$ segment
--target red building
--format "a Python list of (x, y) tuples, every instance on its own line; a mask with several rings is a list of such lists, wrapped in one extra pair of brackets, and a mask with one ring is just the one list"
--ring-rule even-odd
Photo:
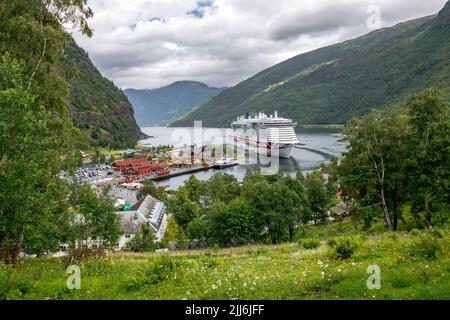
[(122, 172), (127, 175), (140, 176), (151, 175), (154, 170), (154, 166), (149, 162), (143, 162), (145, 163), (141, 163), (125, 168)]
[(112, 165), (113, 168), (119, 171), (123, 171), (124, 169), (132, 167), (136, 165), (142, 164), (146, 162), (147, 162), (147, 157), (137, 157), (139, 158), (134, 158), (126, 160), (121, 160), (115, 161)]
[(129, 176), (137, 177), (150, 175), (154, 172), (168, 171), (169, 166), (165, 163), (151, 163), (149, 160), (148, 162), (146, 157), (138, 157), (140, 158), (135, 158), (127, 160), (121, 160), (114, 162), (112, 166), (117, 170), (122, 172), (124, 175)]

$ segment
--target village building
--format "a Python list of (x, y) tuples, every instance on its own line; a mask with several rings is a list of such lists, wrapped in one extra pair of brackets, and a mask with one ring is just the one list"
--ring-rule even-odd
[(122, 211), (117, 213), (120, 215), (120, 223), (123, 233), (119, 241), (118, 249), (122, 249), (125, 248), (127, 242), (136, 236), (140, 231), (141, 224), (147, 223), (149, 224), (155, 237), (155, 241), (161, 241), (164, 237), (166, 231), (168, 215), (166, 211), (166, 207), (164, 203), (149, 195), (146, 196), (146, 197), (137, 203), (128, 211)]
[(118, 171), (121, 171), (123, 175), (129, 178), (137, 178), (151, 175), (156, 173), (157, 174), (160, 172), (165, 172), (169, 170), (169, 165), (164, 162), (152, 162), (148, 161), (146, 157), (139, 157), (135, 158), (126, 160), (120, 160), (113, 163), (113, 168)]
[(147, 157), (143, 156), (145, 157), (139, 157), (125, 160), (121, 160), (115, 161), (112, 165), (113, 168), (118, 171), (122, 171), (137, 165), (139, 165), (147, 162)]
[(341, 201), (339, 204), (334, 207), (330, 209), (330, 218), (332, 219), (336, 219), (340, 217), (345, 218), (343, 217), (348, 217), (350, 214), (348, 206), (345, 202)]

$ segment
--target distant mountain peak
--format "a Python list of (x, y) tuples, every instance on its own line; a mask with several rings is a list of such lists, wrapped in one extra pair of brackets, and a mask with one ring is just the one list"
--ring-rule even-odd
[(450, 1), (448, 1), (445, 5), (443, 9), (439, 12), (439, 16), (446, 16), (450, 17)]
[(176, 119), (185, 113), (190, 111), (194, 108), (199, 106), (207, 101), (212, 97), (219, 93), (224, 89), (211, 87), (203, 83), (197, 81), (181, 80), (160, 88), (140, 90), (134, 89), (128, 89), (124, 91), (133, 106), (138, 124), (142, 126), (148, 126), (166, 124)]
[(182, 80), (174, 82), (173, 83), (169, 85), (197, 85), (199, 86), (210, 87), (206, 84), (201, 82), (188, 80)]

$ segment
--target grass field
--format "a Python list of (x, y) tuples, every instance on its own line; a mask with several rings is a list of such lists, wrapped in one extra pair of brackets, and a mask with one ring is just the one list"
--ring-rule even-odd
[[(69, 290), (66, 285), (68, 275), (66, 271), (67, 265), (60, 258), (23, 259), (17, 270), (2, 267), (0, 273), (0, 299), (213, 299), (450, 299), (450, 256), (449, 252), (450, 234), (442, 230), (433, 234), (425, 231), (406, 233), (362, 233), (352, 237), (331, 239), (338, 235), (352, 235), (355, 229), (349, 221), (322, 227), (308, 227), (303, 230), (303, 237), (308, 238), (315, 234), (315, 241), (305, 239), (300, 242), (275, 246), (263, 245), (226, 249), (195, 251), (182, 251), (165, 254), (140, 254), (116, 253), (106, 258), (87, 260), (79, 263), (81, 274), (81, 290)], [(366, 268), (377, 264), (381, 271), (381, 289), (369, 290), (366, 283), (369, 275)], [(339, 244), (347, 241), (355, 251), (345, 259), (337, 257)], [(318, 248), (304, 249), (311, 243), (319, 244)]]

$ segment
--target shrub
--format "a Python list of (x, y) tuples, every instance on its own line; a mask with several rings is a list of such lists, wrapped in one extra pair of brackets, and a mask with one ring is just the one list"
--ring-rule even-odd
[(411, 257), (415, 257), (430, 260), (435, 260), (439, 255), (442, 251), (442, 246), (439, 240), (435, 237), (428, 235), (420, 235), (418, 239), (414, 241), (409, 253)]
[(177, 269), (178, 263), (172, 258), (168, 256), (162, 256), (153, 260), (151, 267), (147, 270), (146, 275), (149, 276), (151, 284), (156, 284), (168, 279), (171, 274)]
[(139, 233), (132, 239), (126, 243), (126, 250), (133, 252), (152, 252), (156, 250), (155, 238), (152, 232), (151, 228), (149, 224), (141, 224)]
[(15, 269), (0, 264), (0, 300), (19, 299), (31, 289), (31, 284), (29, 280), (24, 277)]
[(174, 259), (168, 256), (161, 256), (149, 260), (150, 264), (143, 269), (128, 277), (125, 281), (124, 286), (127, 291), (136, 291), (150, 285), (155, 285), (160, 283), (169, 278), (176, 270), (178, 268), (182, 266), (182, 264)]
[(315, 249), (319, 247), (320, 245), (320, 241), (316, 239), (304, 239), (306, 240), (302, 241), (303, 248), (307, 249), (308, 250)]
[(334, 254), (336, 258), (342, 260), (351, 258), (356, 250), (358, 246), (357, 242), (352, 238), (347, 237), (345, 238), (340, 238), (335, 240), (334, 249)]
[(327, 244), (329, 247), (334, 248), (336, 246), (337, 242), (335, 238), (330, 238), (329, 240), (328, 238)]
[(211, 269), (215, 268), (220, 265), (220, 261), (217, 259), (213, 258), (210, 256), (203, 256), (198, 259), (198, 261), (202, 267), (207, 269)]
[(436, 228), (433, 228), (431, 232), (432, 235), (437, 238), (442, 239), (444, 237), (443, 233), (440, 229)]

